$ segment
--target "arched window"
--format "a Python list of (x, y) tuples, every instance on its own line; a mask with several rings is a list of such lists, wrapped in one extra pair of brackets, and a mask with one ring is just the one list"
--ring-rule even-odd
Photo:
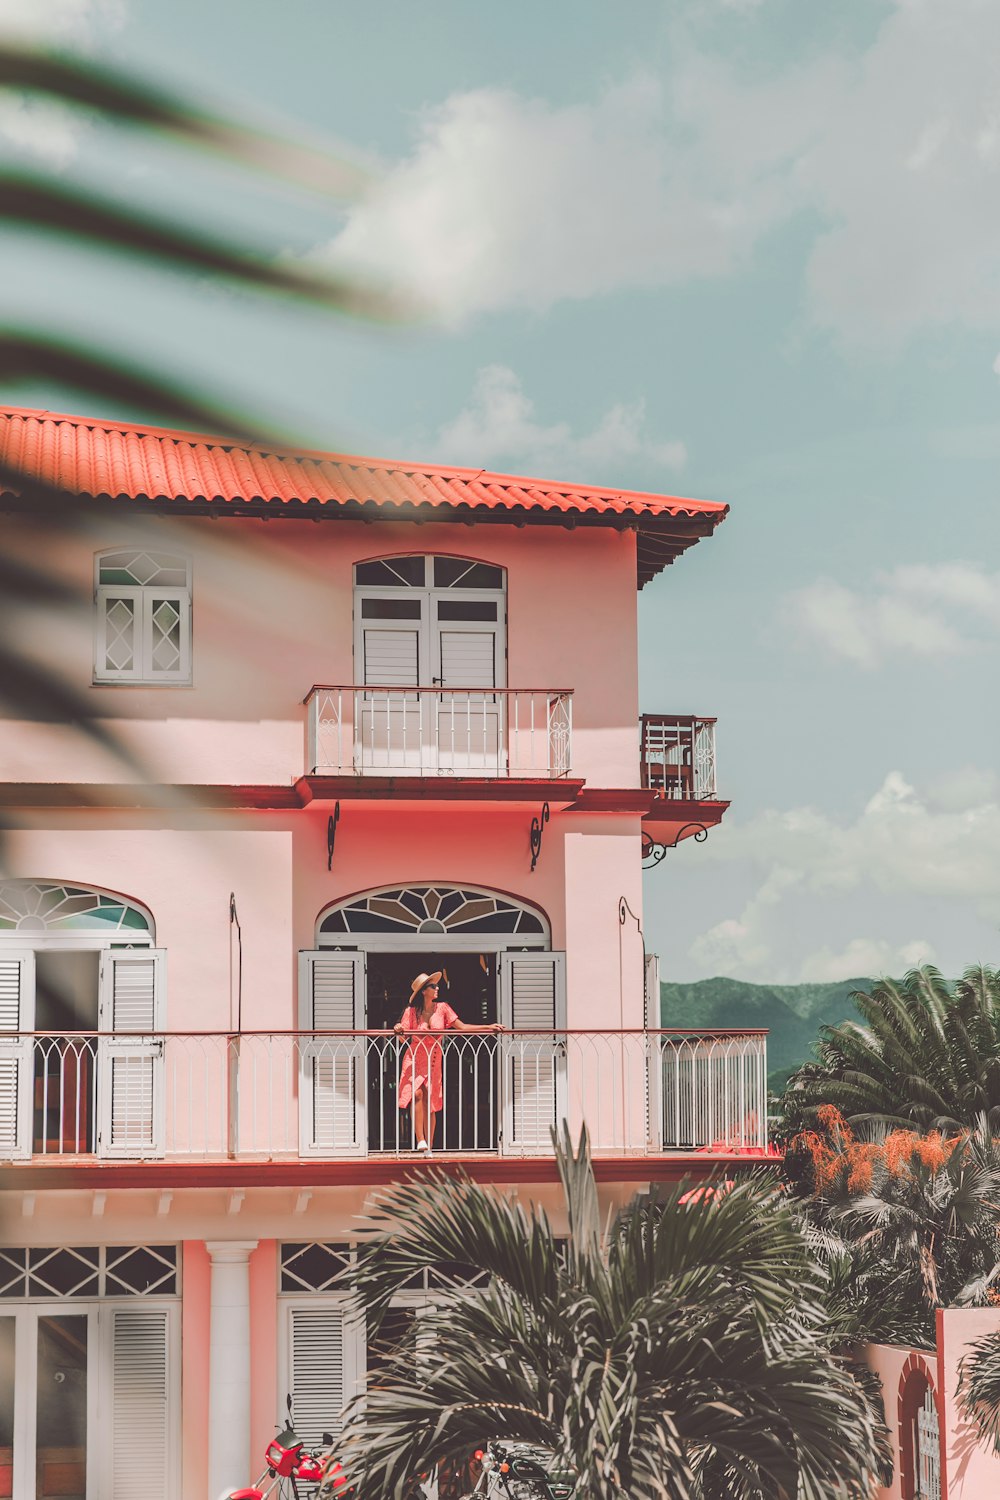
[(94, 681), (99, 683), (186, 684), (191, 682), (191, 567), (189, 559), (178, 554), (156, 550), (116, 549), (98, 553), (95, 559), (96, 621)]
[(320, 944), (339, 943), (352, 934), (369, 946), (371, 937), (400, 938), (407, 947), (421, 946), (415, 938), (435, 949), (447, 946), (479, 947), (485, 939), (492, 939), (490, 946), (513, 946), (546, 946), (549, 928), (539, 912), (509, 897), (475, 887), (436, 884), (394, 888), (366, 893), (335, 905), (322, 915), (319, 924)]
[(67, 884), (22, 880), (0, 881), (0, 934), (15, 936), (18, 941), (28, 940), (31, 934), (87, 934), (99, 938), (104, 936), (148, 943), (152, 941), (152, 923), (149, 913), (124, 897), (99, 890)]

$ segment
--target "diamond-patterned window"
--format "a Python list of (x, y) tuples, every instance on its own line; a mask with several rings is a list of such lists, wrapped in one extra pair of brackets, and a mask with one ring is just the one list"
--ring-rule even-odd
[(322, 1292), (330, 1290), (336, 1277), (350, 1261), (352, 1247), (347, 1243), (285, 1242), (280, 1245), (280, 1288), (282, 1292)]
[(138, 1296), (175, 1296), (178, 1290), (177, 1245), (119, 1247), (65, 1246), (0, 1249), (0, 1299), (69, 1299)]
[(172, 553), (121, 549), (100, 554), (96, 558), (97, 630), (95, 644), (95, 681), (108, 683), (183, 684), (191, 682), (191, 571), (188, 559)]

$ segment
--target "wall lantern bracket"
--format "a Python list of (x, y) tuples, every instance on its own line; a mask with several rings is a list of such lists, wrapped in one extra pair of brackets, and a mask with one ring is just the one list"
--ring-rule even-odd
[(547, 800), (542, 807), (540, 816), (533, 817), (529, 834), (531, 853), (531, 862), (530, 871), (534, 872), (541, 851), (544, 827), (550, 820), (550, 810)]
[(327, 867), (328, 871), (332, 870), (332, 864), (335, 850), (336, 834), (341, 812), (339, 799), (335, 804), (334, 811), (328, 818), (327, 829)]

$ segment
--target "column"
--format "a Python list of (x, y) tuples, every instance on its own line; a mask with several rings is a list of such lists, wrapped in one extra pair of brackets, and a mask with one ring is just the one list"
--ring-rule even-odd
[(250, 1324), (249, 1257), (258, 1241), (205, 1241), (211, 1261), (209, 1387), (209, 1495), (213, 1498), (229, 1490), (250, 1484)]

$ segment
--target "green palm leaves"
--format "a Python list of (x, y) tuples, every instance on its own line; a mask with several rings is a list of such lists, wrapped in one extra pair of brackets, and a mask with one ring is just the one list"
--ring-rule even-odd
[(404, 1496), (413, 1477), (444, 1461), (461, 1461), (493, 1435), (545, 1443), (575, 1475), (577, 1500), (696, 1500), (817, 1500), (863, 1493), (877, 1462), (875, 1429), (869, 1407), (852, 1375), (833, 1358), (823, 1329), (822, 1280), (802, 1235), (771, 1180), (751, 1177), (730, 1190), (687, 1196), (680, 1186), (655, 1200), (636, 1199), (602, 1230), (586, 1134), (575, 1153), (567, 1135), (556, 1145), (571, 1234), (561, 1246), (546, 1216), (460, 1178), (421, 1175), (388, 1192), (373, 1223), (374, 1233), (346, 1278), (372, 1331), (397, 1291), (415, 1274), (442, 1261), (468, 1262), (491, 1273), (487, 1287), (437, 1303), (411, 1327), (350, 1419), (343, 1446), (344, 1462), (363, 1497)]
[(822, 1103), (835, 1105), (848, 1120), (877, 1119), (891, 1125), (929, 1129), (940, 1123), (947, 1128), (972, 1125), (978, 1116), (1000, 1109), (1000, 972), (979, 966), (967, 970), (952, 994), (938, 971), (930, 966), (909, 972), (901, 982), (884, 980), (869, 993), (857, 992), (853, 997), (867, 1025), (850, 1023), (824, 1028), (818, 1050), (818, 1062), (807, 1064), (791, 1078), (783, 1101), (792, 1124), (808, 1121)]

